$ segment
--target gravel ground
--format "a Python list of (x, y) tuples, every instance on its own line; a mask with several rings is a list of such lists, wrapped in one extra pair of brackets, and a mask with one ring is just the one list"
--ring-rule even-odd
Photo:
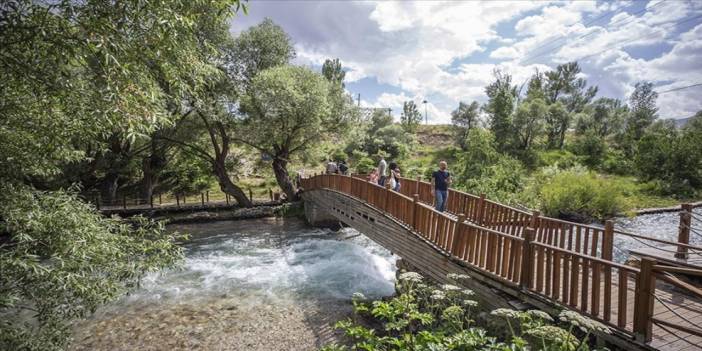
[(352, 307), (348, 301), (304, 301), (293, 305), (285, 302), (275, 303), (257, 303), (243, 302), (239, 299), (221, 299), (215, 301), (191, 302), (180, 304), (156, 304), (119, 310), (115, 312), (104, 312), (89, 319), (76, 324), (74, 334), (74, 341), (70, 349), (75, 351), (90, 350), (246, 350), (316, 350), (326, 344), (337, 340), (340, 334), (331, 328), (335, 322), (352, 314)]

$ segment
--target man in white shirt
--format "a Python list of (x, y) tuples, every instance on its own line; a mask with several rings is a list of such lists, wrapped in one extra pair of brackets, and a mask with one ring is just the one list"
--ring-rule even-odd
[(330, 158), (326, 166), (326, 174), (336, 174), (338, 169), (337, 164), (333, 161)]
[(378, 165), (378, 169), (379, 179), (378, 184), (382, 186), (384, 186), (387, 175), (387, 164), (384, 158), (384, 156), (380, 155), (380, 161)]

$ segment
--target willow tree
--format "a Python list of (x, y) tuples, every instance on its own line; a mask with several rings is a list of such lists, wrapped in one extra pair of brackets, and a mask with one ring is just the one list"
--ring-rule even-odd
[(228, 21), (230, 10), (239, 1), (136, 1), (53, 1), (9, 0), (0, 4), (0, 140), (0, 316), (0, 350), (55, 350), (63, 348), (68, 340), (71, 320), (88, 315), (100, 305), (135, 287), (143, 273), (174, 263), (182, 255), (173, 236), (157, 223), (140, 220), (128, 222), (105, 218), (77, 197), (76, 191), (46, 188), (39, 190), (34, 186), (49, 184), (48, 180), (65, 177), (64, 166), (85, 160), (85, 152), (76, 146), (116, 132), (135, 138), (172, 122), (165, 106), (167, 93), (159, 88), (149, 64), (157, 62), (172, 86), (187, 92), (203, 72), (212, 70), (213, 66), (200, 60), (195, 27), (205, 13), (218, 14), (208, 19), (215, 23)]
[(273, 170), (278, 184), (289, 200), (297, 197), (297, 190), (289, 175), (287, 167), (292, 158), (318, 142), (324, 134), (334, 127), (331, 107), (328, 100), (329, 84), (323, 76), (306, 68), (287, 65), (267, 69), (254, 77), (249, 88), (241, 101), (241, 118), (237, 140), (246, 144), (271, 157)]

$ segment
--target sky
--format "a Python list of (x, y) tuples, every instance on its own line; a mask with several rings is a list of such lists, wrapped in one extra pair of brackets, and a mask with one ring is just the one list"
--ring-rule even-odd
[(484, 89), (493, 79), (493, 71), (497, 68), (510, 74), (517, 85), (525, 84), (534, 72), (552, 70), (559, 64), (577, 60), (588, 83), (599, 87), (598, 96), (626, 99), (639, 81), (649, 81), (660, 94), (658, 100), (660, 118), (686, 118), (702, 109), (702, 85), (670, 92), (666, 91), (702, 82), (702, 0), (602, 1), (488, 1), (378, 1), (292, 1), (250, 0), (248, 15), (239, 14), (232, 22), (231, 31), (235, 34), (269, 17), (290, 35), (297, 53), (294, 63), (320, 70), (326, 58), (339, 58), (346, 72), (346, 88), (356, 99), (360, 93), (360, 106), (390, 108), (398, 119), (405, 101), (413, 100), (427, 116), (430, 123), (450, 123), (450, 114), (460, 102), (487, 101)]

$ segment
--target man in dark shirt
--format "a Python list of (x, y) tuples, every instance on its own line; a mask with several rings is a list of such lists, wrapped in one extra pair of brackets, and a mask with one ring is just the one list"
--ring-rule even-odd
[(440, 212), (444, 212), (448, 196), (448, 188), (452, 181), (450, 173), (447, 170), (447, 164), (444, 160), (439, 163), (439, 170), (433, 172), (432, 177), (432, 181), (433, 191), (435, 198), (435, 209)]

